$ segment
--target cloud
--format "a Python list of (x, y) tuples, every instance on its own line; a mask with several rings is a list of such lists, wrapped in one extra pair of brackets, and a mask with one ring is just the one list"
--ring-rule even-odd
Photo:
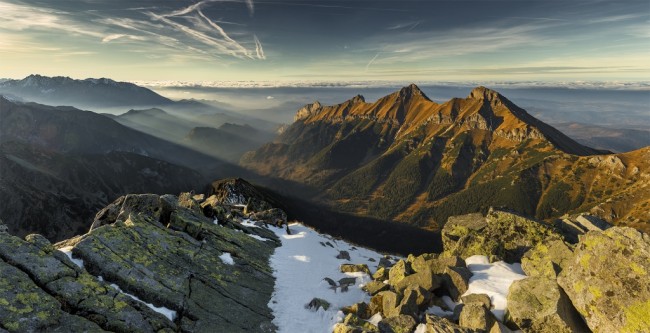
[(267, 96), (266, 99), (268, 100), (272, 100), (276, 98), (273, 96)]

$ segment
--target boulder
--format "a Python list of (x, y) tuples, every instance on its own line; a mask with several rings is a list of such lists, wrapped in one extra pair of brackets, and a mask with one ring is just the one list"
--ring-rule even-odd
[(228, 179), (224, 179), (213, 182), (207, 189), (206, 194), (209, 197), (214, 195), (216, 199), (215, 203), (219, 205), (228, 205), (232, 206), (237, 205), (245, 207), (245, 213), (250, 214), (256, 212), (260, 212), (274, 208), (272, 203), (274, 199), (264, 193), (256, 187), (241, 178), (232, 178)]
[(597, 332), (650, 332), (650, 278), (650, 236), (631, 228), (621, 227), (613, 227), (603, 231), (591, 231), (582, 236), (569, 262), (570, 269), (565, 269), (559, 274), (558, 282), (580, 314), (584, 317), (588, 327)]
[(525, 252), (538, 244), (562, 239), (562, 235), (551, 226), (542, 223), (511, 212), (491, 209), (485, 217), (485, 223), (476, 216), (470, 219), (455, 220), (450, 226), (445, 225), (442, 232), (445, 251), (442, 256), (451, 256), (455, 255), (465, 258), (475, 255), (495, 256), (504, 260), (509, 263), (520, 262)]
[(462, 238), (473, 232), (479, 231), (487, 227), (487, 220), (481, 213), (473, 213), (465, 215), (449, 217), (441, 232), (443, 247), (444, 250), (455, 248), (457, 242)]
[(279, 227), (287, 224), (287, 217), (286, 213), (282, 210), (278, 208), (274, 208), (266, 210), (259, 212), (251, 213), (249, 216), (250, 219), (256, 221), (261, 221), (261, 222)]
[(567, 244), (560, 240), (554, 240), (547, 243), (541, 243), (534, 247), (524, 254), (521, 261), (522, 270), (529, 276), (544, 276), (555, 279), (562, 269), (568, 265), (573, 254), (571, 249)]
[(419, 286), (409, 286), (404, 292), (404, 299), (410, 298), (411, 294), (415, 295), (415, 303), (419, 310), (424, 310), (428, 308), (433, 296), (433, 294), (427, 290)]
[(349, 327), (352, 327), (360, 330), (365, 333), (370, 332), (379, 332), (378, 327), (367, 321), (362, 319), (354, 314), (348, 314), (344, 319), (343, 324)]
[(423, 295), (417, 293), (417, 291), (410, 290), (410, 291), (405, 292), (399, 304), (394, 309), (389, 311), (388, 317), (400, 315), (407, 315), (416, 317), (419, 309), (418, 304), (418, 297)]
[(395, 285), (404, 278), (408, 275), (412, 273), (412, 271), (409, 263), (403, 260), (399, 260), (395, 265), (390, 268), (389, 273), (389, 285)]
[(490, 297), (486, 294), (471, 294), (460, 297), (463, 303), (463, 304), (478, 303), (482, 305), (487, 309), (491, 309), (492, 307), (491, 301)]
[(409, 275), (401, 279), (396, 283), (392, 285), (395, 291), (399, 293), (403, 293), (405, 289), (411, 286), (421, 287), (426, 290), (431, 292), (440, 287), (441, 283), (440, 278), (432, 274), (431, 271), (426, 270), (424, 271)]
[(350, 261), (351, 260), (350, 255), (348, 251), (339, 251), (339, 253), (336, 257), (337, 259), (346, 260)]
[(542, 333), (563, 332), (584, 332), (588, 330), (585, 324), (565, 293), (557, 284), (554, 278), (543, 276), (535, 276), (513, 282), (509, 289), (506, 320), (525, 332), (538, 332)]
[(406, 315), (400, 315), (383, 319), (379, 322), (378, 327), (381, 333), (410, 333), (413, 331), (417, 324), (414, 318), (410, 316)]
[(369, 294), (369, 295), (373, 296), (382, 291), (385, 291), (390, 289), (390, 285), (377, 281), (370, 281), (361, 288)]
[(379, 267), (375, 273), (372, 276), (374, 280), (383, 282), (384, 281), (389, 279), (389, 268), (381, 267)]
[(467, 328), (462, 327), (445, 318), (427, 314), (426, 317), (426, 333), (474, 333), (478, 331)]
[(443, 283), (452, 299), (457, 300), (468, 290), (469, 284), (469, 280), (472, 276), (471, 272), (468, 268), (464, 267), (452, 267), (450, 266), (445, 269)]
[(375, 297), (380, 296), (381, 300), (381, 312), (384, 317), (390, 316), (395, 310), (400, 303), (401, 299), (399, 295), (394, 292), (390, 291), (385, 291), (376, 295)]
[(344, 273), (351, 273), (360, 272), (365, 273), (369, 275), (371, 275), (371, 274), (370, 270), (366, 264), (341, 264), (340, 267), (340, 271)]
[(305, 305), (305, 308), (308, 309), (315, 311), (319, 311), (317, 310), (321, 308), (327, 310), (330, 308), (331, 304), (327, 301), (323, 299), (319, 298), (313, 298), (309, 303)]
[(459, 324), (462, 328), (463, 327), (475, 330), (486, 331), (490, 330), (496, 321), (494, 316), (483, 304), (477, 303), (470, 303), (464, 305), (460, 313)]
[(341, 311), (345, 314), (353, 314), (360, 318), (364, 319), (368, 319), (370, 316), (370, 312), (368, 304), (364, 302), (360, 302), (347, 307), (342, 308)]

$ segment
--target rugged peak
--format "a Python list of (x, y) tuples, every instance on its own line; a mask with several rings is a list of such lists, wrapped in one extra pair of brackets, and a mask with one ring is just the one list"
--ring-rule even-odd
[(299, 109), (294, 117), (294, 121), (302, 120), (307, 118), (316, 113), (322, 109), (322, 104), (318, 101), (313, 102), (315, 103), (308, 104)]
[(365, 101), (365, 97), (359, 94), (350, 99), (351, 104), (355, 105), (353, 104), (364, 103)]
[(468, 97), (472, 99), (487, 100), (491, 102), (493, 101), (504, 100), (505, 98), (497, 92), (483, 86), (480, 86), (473, 89)]
[(410, 98), (416, 96), (421, 96), (428, 100), (428, 97), (421, 90), (416, 84), (413, 83), (409, 85), (400, 89), (398, 93), (397, 94), (401, 97), (406, 98)]

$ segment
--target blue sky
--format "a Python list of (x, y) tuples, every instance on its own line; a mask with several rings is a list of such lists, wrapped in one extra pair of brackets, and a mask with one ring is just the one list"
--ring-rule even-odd
[(509, 0), (491, 1), (373, 1), (211, 0), (197, 1), (175, 0), (22, 0), (0, 0), (0, 77), (20, 78), (34, 73), (77, 77), (109, 77), (121, 80), (174, 80), (191, 81), (224, 80), (323, 80), (327, 81), (370, 80), (430, 81), (497, 80), (586, 81), (593, 80), (647, 81), (650, 77), (650, 0), (592, 1), (575, 0), (569, 1), (550, 0), (540, 1)]

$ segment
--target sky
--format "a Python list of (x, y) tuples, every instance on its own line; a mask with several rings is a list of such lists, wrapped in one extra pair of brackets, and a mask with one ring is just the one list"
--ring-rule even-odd
[(270, 81), (317, 80), (334, 82), (356, 80), (444, 81), (482, 80), (599, 81), (650, 81), (650, 0), (587, 1), (583, 0), (560, 1), (490, 0), (474, 1), (340, 0), (202, 0), (0, 0), (0, 78), (20, 78), (33, 74), (70, 76), (75, 78), (104, 77), (128, 81)]

